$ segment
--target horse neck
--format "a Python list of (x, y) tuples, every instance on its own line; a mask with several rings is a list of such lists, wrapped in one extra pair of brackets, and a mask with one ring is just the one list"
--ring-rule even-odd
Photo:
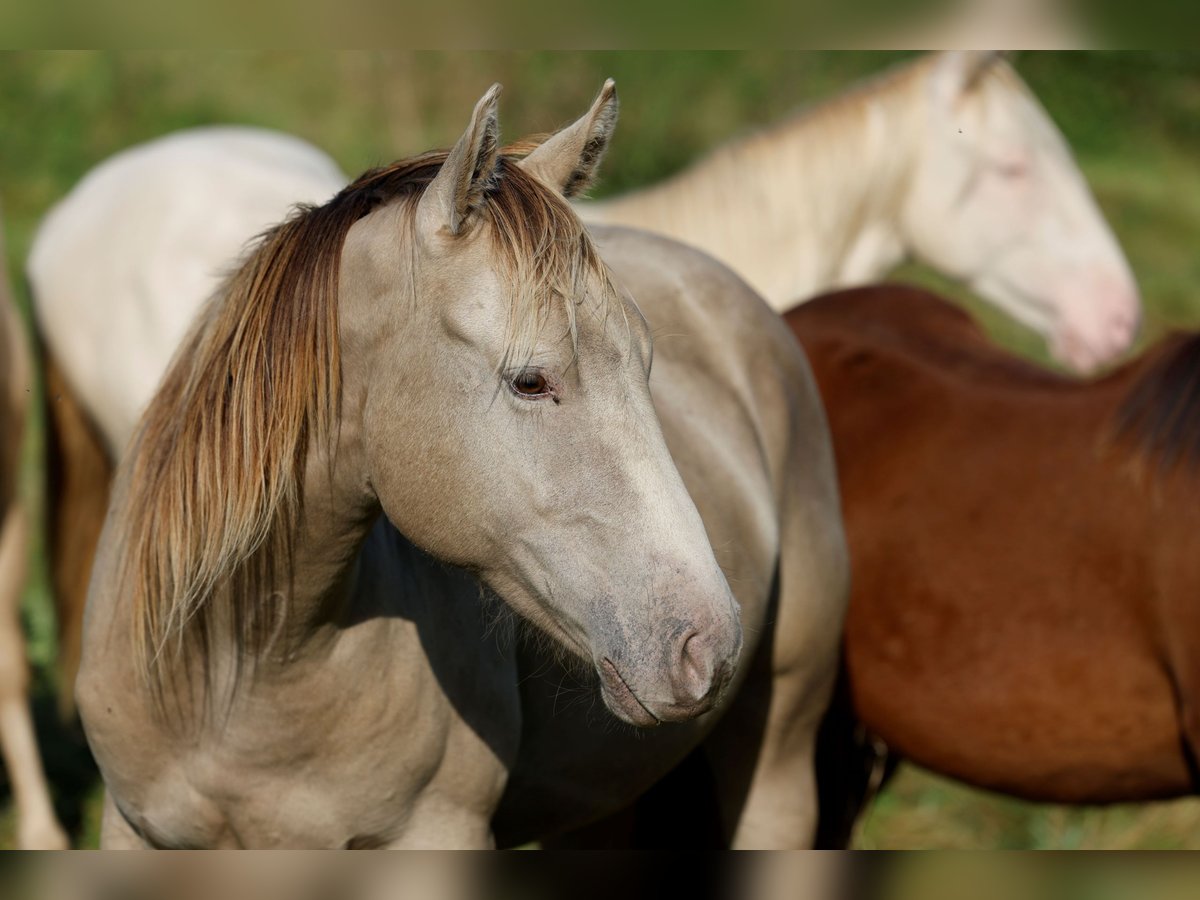
[[(217, 695), (235, 690), (242, 666), (231, 664), (239, 658), (249, 659), (257, 689), (267, 689), (274, 680), (293, 685), (305, 668), (319, 667), (336, 645), (345, 621), (355, 616), (355, 605), (361, 590), (358, 578), (363, 545), (381, 513), (377, 500), (362, 488), (360, 454), (352, 444), (340, 440), (333, 451), (314, 445), (310, 452), (302, 490), (301, 513), (295, 534), (286, 543), (270, 536), (258, 552), (274, 555), (275, 569), (270, 580), (250, 594), (226, 595), (214, 607), (216, 641), (227, 646), (226, 653), (214, 648), (213, 656), (218, 660), (214, 673), (232, 678), (224, 686), (214, 685)], [(257, 639), (238, 626), (248, 610), (267, 610), (267, 620)]]
[[(202, 655), (193, 656), (186, 664), (191, 672), (188, 681), (195, 686), (204, 685), (204, 700), (193, 694), (192, 725), (203, 727), (212, 711), (230, 709), (252, 686), (252, 695), (260, 699), (301, 690), (328, 667), (345, 631), (339, 623), (351, 614), (358, 589), (358, 562), (362, 545), (371, 527), (343, 514), (321, 522), (333, 505), (325, 502), (306, 507), (304, 523), (292, 545), (291, 564), (280, 568), (274, 584), (258, 593), (230, 597), (227, 605), (216, 605)], [(234, 604), (248, 610), (254, 605), (270, 611), (265, 640), (255, 641), (238, 634), (239, 625), (234, 616)]]
[(924, 113), (918, 89), (910, 67), (763, 132), (730, 144), (662, 184), (582, 208), (586, 219), (655, 230), (703, 249), (732, 266), (778, 310), (820, 290), (878, 279), (906, 255), (897, 219), (916, 159)]
[(346, 453), (339, 445), (332, 462), (326, 453), (313, 453), (309, 463), (303, 494), (303, 514), (292, 550), (290, 570), (282, 573), (275, 588), (286, 604), (281, 650), (290, 655), (310, 645), (317, 646), (339, 630), (341, 622), (350, 614), (357, 592), (358, 563), (364, 541), (381, 514), (378, 501), (360, 488), (364, 481), (355, 474), (359, 470), (346, 458), (358, 454)]

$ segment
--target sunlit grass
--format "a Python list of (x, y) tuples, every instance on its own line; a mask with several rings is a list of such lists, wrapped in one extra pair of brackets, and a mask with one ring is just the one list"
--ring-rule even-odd
[(1200, 798), (1141, 804), (1122, 804), (1106, 807), (1074, 807), (1034, 804), (971, 788), (912, 766), (903, 766), (859, 826), (855, 846), (865, 849), (1102, 849), (1189, 850), (1200, 849)]

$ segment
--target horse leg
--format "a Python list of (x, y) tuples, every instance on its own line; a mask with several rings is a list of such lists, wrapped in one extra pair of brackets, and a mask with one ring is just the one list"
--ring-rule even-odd
[(816, 771), (820, 812), (816, 843), (817, 849), (846, 849), (851, 843), (855, 827), (863, 810), (870, 804), (894, 769), (897, 761), (882, 742), (871, 737), (858, 720), (854, 710), (845, 667), (840, 673), (833, 701), (823, 719), (818, 733), (816, 755)]
[(817, 820), (814, 754), (816, 725), (803, 710), (815, 710), (818, 717), (825, 703), (820, 694), (812, 704), (791, 694), (776, 695), (767, 647), (761, 648), (735, 701), (706, 740), (629, 807), (592, 824), (541, 842), (546, 849), (716, 850), (731, 846), (751, 848), (806, 848), (812, 846)]
[(59, 711), (65, 720), (74, 716), (74, 684), (79, 667), (83, 617), (91, 571), (107, 509), (113, 465), (98, 432), (70, 388), (47, 348), (43, 348), (46, 405), (47, 485), (47, 514), (51, 548), (50, 563), (58, 626)]
[(817, 729), (829, 697), (828, 679), (813, 678), (810, 669), (800, 668), (781, 673), (773, 663), (774, 629), (768, 631), (733, 704), (703, 744), (636, 802), (634, 847), (660, 849), (716, 849), (724, 847), (755, 849), (802, 849), (812, 847), (817, 828), (817, 800), (814, 759)]
[[(705, 751), (711, 765), (722, 820), (726, 825), (729, 845), (736, 849), (801, 849), (813, 847), (817, 826), (817, 798), (815, 772), (816, 733), (832, 686), (806, 677), (780, 677), (777, 672), (770, 687), (765, 690), (748, 685), (706, 742)], [(747, 735), (758, 734), (758, 740), (747, 740)]]
[[(784, 505), (782, 520), (780, 560), (766, 618), (767, 627), (734, 701), (701, 747), (636, 803), (635, 845), (662, 847), (667, 840), (674, 846), (779, 849), (812, 847), (816, 836), (818, 803), (814, 771), (817, 733), (836, 683), (840, 645), (848, 593), (849, 565), (837, 499), (819, 483), (799, 483), (789, 496), (808, 501)], [(820, 475), (819, 470), (796, 463), (794, 472)]]
[[(541, 843), (546, 849), (575, 849), (716, 850), (728, 845), (732, 836), (719, 802), (713, 762), (709, 754), (721, 739), (710, 739), (710, 743), (695, 750), (629, 808), (600, 821)], [(840, 690), (818, 729), (815, 764), (819, 816), (815, 841), (816, 849), (844, 849), (849, 846), (857, 819), (893, 770), (888, 766), (893, 760), (863, 735), (846, 697)], [(731, 743), (744, 748), (750, 735), (762, 732), (763, 706), (753, 715), (736, 715)], [(737, 771), (750, 772), (755, 765), (750, 753), (743, 753), (731, 762)], [(715, 752), (725, 765), (730, 765), (730, 757), (718, 747)], [(739, 804), (727, 800), (725, 806), (737, 807), (734, 817), (742, 815)], [(747, 787), (743, 782), (736, 796), (743, 797)], [(791, 794), (793, 785), (787, 784), (784, 792)]]
[(28, 700), (29, 674), (20, 620), (19, 607), (28, 551), (28, 532), (23, 509), (15, 502), (7, 510), (0, 528), (0, 744), (11, 783), (18, 814), (18, 843), (22, 849), (62, 849), (68, 846), (67, 838), (56, 817), (40, 759)]
[(815, 775), (816, 735), (832, 697), (839, 667), (840, 644), (849, 592), (849, 560), (833, 475), (796, 459), (781, 510), (780, 554), (767, 630), (736, 700), (705, 744), (733, 848), (812, 848), (818, 825), (818, 802)]

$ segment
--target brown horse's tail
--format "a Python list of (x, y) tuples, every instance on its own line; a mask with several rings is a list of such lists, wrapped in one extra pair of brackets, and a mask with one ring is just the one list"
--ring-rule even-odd
[(93, 561), (106, 513), (113, 466), (98, 430), (76, 397), (47, 347), (41, 348), (45, 379), (47, 484), (47, 517), (50, 567), (58, 625), (59, 710), (65, 719), (75, 715), (74, 684), (80, 663), (82, 622)]

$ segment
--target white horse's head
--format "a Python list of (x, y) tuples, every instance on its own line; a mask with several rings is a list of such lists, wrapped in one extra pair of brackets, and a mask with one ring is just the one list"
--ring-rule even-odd
[(995, 53), (951, 52), (935, 56), (922, 82), (929, 111), (910, 190), (900, 213), (908, 247), (917, 258), (969, 283), (981, 295), (1046, 337), (1056, 358), (1077, 371), (1088, 371), (1113, 359), (1131, 346), (1140, 318), (1140, 295), (1128, 264), (1061, 135), (1041, 105), (1007, 63)]

